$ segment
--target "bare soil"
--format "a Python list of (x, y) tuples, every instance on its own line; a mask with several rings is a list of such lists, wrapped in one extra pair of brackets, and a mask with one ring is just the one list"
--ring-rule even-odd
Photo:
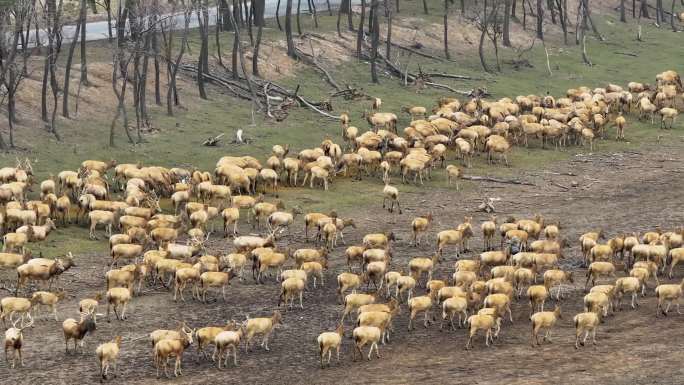
[[(78, 255), (77, 266), (64, 274), (61, 284), (69, 290), (69, 298), (59, 305), (60, 323), (44, 318), (25, 334), (25, 368), (10, 370), (5, 362), (0, 362), (0, 378), (9, 383), (57, 384), (99, 381), (95, 347), (119, 334), (124, 337), (118, 375), (111, 383), (207, 383), (225, 379), (242, 383), (282, 382), (287, 383), (475, 383), (670, 384), (681, 383), (684, 355), (680, 345), (684, 338), (684, 316), (672, 311), (668, 317), (656, 317), (653, 283), (636, 311), (627, 308), (606, 319), (598, 330), (598, 345), (574, 350), (573, 315), (581, 311), (585, 270), (574, 267), (579, 265), (578, 237), (583, 232), (602, 228), (609, 237), (622, 232), (644, 231), (659, 226), (668, 230), (684, 222), (679, 194), (682, 154), (677, 148), (662, 148), (658, 153), (636, 152), (581, 156), (531, 172), (511, 171), (514, 177), (535, 182), (537, 186), (482, 183), (466, 192), (426, 188), (420, 195), (408, 194), (401, 197), (405, 210), (404, 215), (390, 214), (378, 207), (347, 214), (358, 219), (358, 229), (345, 230), (348, 244), (359, 243), (363, 234), (392, 229), (402, 238), (394, 245), (393, 271), (403, 268), (411, 257), (430, 255), (434, 250), (434, 233), (459, 223), (464, 215), (473, 215), (477, 231), (466, 259), (477, 255), (482, 248), (479, 224), (488, 214), (473, 212), (483, 197), (502, 198), (495, 204), (499, 218), (510, 216), (529, 217), (538, 212), (551, 221), (561, 221), (562, 235), (571, 242), (562, 265), (575, 270), (575, 282), (562, 304), (563, 317), (552, 331), (552, 343), (530, 347), (529, 304), (523, 299), (514, 303), (514, 324), (505, 320), (500, 337), (492, 347), (485, 349), (483, 336), (476, 337), (474, 350), (465, 352), (466, 330), (439, 331), (439, 323), (407, 332), (406, 306), (394, 321), (395, 332), (388, 345), (380, 345), (381, 360), (351, 362), (351, 339), (344, 338), (342, 361), (322, 371), (319, 367), (315, 338), (320, 332), (333, 329), (342, 312), (335, 296), (335, 276), (346, 269), (343, 245), (334, 249), (324, 288), (311, 289), (305, 293), (304, 309), (284, 310), (284, 324), (276, 330), (268, 353), (257, 345), (250, 353), (239, 351), (238, 366), (218, 371), (211, 362), (198, 356), (194, 346), (184, 354), (183, 376), (177, 379), (156, 379), (147, 334), (158, 328), (174, 328), (178, 319), (196, 327), (223, 324), (226, 320), (269, 315), (276, 307), (280, 287), (273, 278), (257, 286), (250, 276), (243, 282), (233, 281), (226, 304), (221, 299), (205, 305), (189, 299), (174, 304), (171, 293), (162, 288), (148, 288), (132, 301), (126, 321), (100, 319), (95, 335), (88, 336), (84, 354), (65, 353), (60, 320), (77, 316), (77, 300), (103, 290), (103, 267), (108, 255)], [(430, 210), (437, 216), (429, 241), (417, 248), (409, 246), (411, 218)], [(452, 274), (455, 257), (450, 251), (435, 273), (436, 278), (446, 279)], [(213, 238), (208, 247), (212, 253), (226, 252), (231, 242)], [(299, 221), (292, 237), (286, 241), (294, 247), (305, 246)], [(681, 267), (674, 274), (677, 282), (684, 274)], [(243, 224), (242, 233), (252, 231)], [(432, 311), (439, 321), (439, 310)], [(572, 172), (575, 176), (555, 174)], [(348, 319), (348, 337), (352, 326)]]

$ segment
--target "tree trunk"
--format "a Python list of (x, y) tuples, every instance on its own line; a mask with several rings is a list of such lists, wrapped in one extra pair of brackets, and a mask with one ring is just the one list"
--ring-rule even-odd
[(249, 16), (247, 20), (248, 34), (250, 41), (250, 45), (254, 46), (253, 27), (253, 14), (254, 14), (253, 10), (254, 6), (254, 2), (252, 0), (250, 3), (249, 10), (250, 8)]
[[(143, 52), (143, 59), (142, 70), (140, 73), (139, 97), (140, 105), (140, 114), (145, 126), (149, 126), (149, 115), (147, 109), (146, 99), (147, 83), (149, 63), (149, 59), (151, 55), (149, 53), (152, 46), (151, 42), (152, 34), (148, 32), (145, 37), (145, 46)], [(140, 134), (139, 136), (139, 142), (141, 141)]]
[(672, 2), (670, 14), (670, 21), (671, 27), (674, 32), (677, 32), (678, 30), (675, 24), (675, 0), (672, 0)]
[(155, 0), (154, 5), (153, 4), (154, 9), (152, 37), (152, 42), (154, 57), (155, 86), (155, 104), (161, 106), (162, 104), (161, 100), (160, 79), (160, 66), (159, 59), (160, 55), (159, 36), (158, 32), (159, 14), (159, 5), (158, 0)]
[(296, 23), (298, 35), (299, 36), (301, 37), (302, 33), (300, 21), (301, 5), (301, 0), (297, 0), (296, 20)]
[(291, 58), (297, 59), (297, 55), (295, 49), (292, 34), (292, 0), (286, 0), (286, 10), (285, 29), (287, 45), (287, 52), (288, 56), (293, 57)]
[[(222, 55), (220, 37), (220, 25), (219, 20), (220, 16), (220, 12), (217, 11), (216, 20), (216, 24), (214, 32), (215, 32), (215, 43), (217, 52), (217, 56), (219, 63), (220, 67), (225, 67), (223, 62), (222, 59)], [(217, 4), (217, 8), (221, 6)]]
[[(167, 70), (168, 84), (166, 99), (167, 103), (167, 113), (169, 116), (173, 116), (173, 105), (178, 105), (179, 103), (176, 86), (177, 72), (186, 48), (189, 29), (189, 25), (191, 16), (191, 12), (187, 9), (184, 10), (184, 25), (183, 34), (180, 46), (179, 52), (175, 59), (175, 63), (171, 61), (172, 56), (173, 38), (173, 28), (170, 28), (168, 34), (168, 39), (165, 39), (166, 43)], [(175, 4), (171, 10), (175, 11)]]
[(357, 45), (356, 49), (357, 53), (357, 57), (360, 61), (362, 49), (362, 45), (364, 33), (364, 29), (365, 11), (366, 5), (365, 0), (361, 0), (361, 15), (359, 23), (359, 25), (357, 33)]
[(538, 38), (541, 40), (545, 39), (544, 38), (543, 31), (543, 7), (542, 0), (537, 0), (537, 13), (536, 17), (537, 23), (537, 29), (536, 33)]
[(648, 1), (646, 0), (641, 0), (641, 16), (648, 19), (650, 18), (648, 5)]
[(354, 31), (353, 18), (352, 4), (351, 0), (346, 0), (348, 12), (347, 13), (347, 18), (348, 30), (350, 31)]
[(506, 47), (511, 47), (510, 36), (510, 27), (511, 5), (511, 0), (504, 0), (504, 7), (503, 30), (503, 45)]
[(567, 0), (557, 0), (556, 4), (558, 8), (559, 12), (559, 19), (563, 33), (563, 37), (564, 43), (566, 46), (568, 44), (567, 39)]
[(252, 60), (252, 72), (254, 76), (259, 76), (258, 65), (259, 50), (261, 42), (263, 27), (265, 23), (264, 21), (265, 5), (265, 0), (254, 0), (254, 23), (258, 28), (257, 33)]
[(315, 0), (308, 0), (309, 8), (309, 12), (312, 13), (314, 21), (314, 28), (316, 28), (316, 30), (319, 26), (318, 24), (317, 11), (314, 1)]
[(450, 57), (448, 41), (448, 4), (449, 0), (444, 0), (444, 5), (443, 28), (443, 32), (444, 48), (445, 56), (447, 60), (450, 60)]
[(281, 31), (283, 30), (281, 24), (279, 14), (281, 0), (277, 0), (276, 11), (276, 19), (279, 30)]
[(423, 5), (424, 13), (427, 14), (428, 14), (428, 9), (427, 0), (423, 0)]
[(636, 17), (636, 0), (632, 0), (632, 16), (634, 20)]
[(511, 11), (510, 16), (514, 18), (516, 17), (516, 14), (517, 0), (512, 0)]
[(392, 25), (393, 17), (390, 0), (385, 0), (385, 5), (387, 13), (387, 25), (386, 48), (386, 58), (390, 58), (391, 49), (392, 29)]
[(483, 1), (484, 8), (482, 24), (481, 26), (480, 24), (481, 32), (478, 49), (478, 53), (480, 60), (482, 66), (484, 71), (489, 73), (490, 71), (486, 63), (484, 55), (484, 45), (485, 37), (488, 27), (488, 22), (487, 9), (488, 7), (487, 0)]
[[(68, 101), (69, 101), (70, 75), (73, 59), (75, 48), (78, 43), (79, 36), (81, 28), (81, 22), (77, 22), (75, 32), (69, 48), (67, 59), (65, 67), (64, 90), (63, 102), (62, 109), (62, 115), (67, 118), (69, 118)], [(85, 0), (82, 0), (82, 3), (85, 4)]]
[(371, 6), (371, 10), (373, 15), (372, 22), (372, 37), (371, 44), (372, 48), (371, 63), (371, 74), (372, 82), (378, 84), (379, 80), (377, 72), (377, 64), (379, 41), (379, 31), (378, 12), (379, 0), (372, 0)]
[(465, 0), (460, 0), (460, 4), (461, 14), (464, 15), (465, 15)]
[(48, 122), (47, 98), (47, 94), (49, 74), (49, 57), (47, 54), (44, 59), (43, 74), (41, 92), (41, 118), (43, 122)]
[(239, 57), (241, 69), (244, 75), (248, 85), (249, 90), (252, 95), (252, 100), (254, 104), (258, 107), (257, 101), (256, 94), (253, 88), (252, 83), (250, 79), (250, 75), (247, 73), (245, 61), (241, 46), (239, 43), (240, 40), (239, 29), (234, 19), (231, 17), (231, 23), (233, 24), (235, 36), (238, 43), (237, 45), (237, 49), (239, 53)]
[(80, 42), (80, 51), (81, 67), (80, 80), (83, 84), (88, 85), (87, 59), (86, 50), (86, 37), (87, 15), (87, 7), (86, 0), (81, 0), (78, 23), (80, 24), (81, 41)]
[[(199, 56), (197, 66), (197, 79), (200, 98), (207, 100), (207, 95), (205, 85), (204, 74), (206, 71), (208, 64), (208, 26), (204, 17), (204, 5), (199, 2), (199, 8), (196, 12), (201, 42)], [(235, 1), (232, 3), (235, 5)]]
[[(234, 37), (233, 41), (232, 56), (231, 64), (232, 78), (234, 79), (239, 79), (238, 64), (239, 37), (239, 27), (236, 22), (231, 21), (233, 28)], [(235, 2), (240, 0), (234, 0), (234, 5), (235, 7)]]
[(110, 43), (113, 39), (112, 22), (111, 1), (112, 0), (104, 0), (105, 9), (107, 13), (108, 36), (108, 40)]
[(625, 0), (620, 0), (620, 21), (624, 23), (626, 23), (625, 6)]
[(662, 0), (656, 0), (656, 25), (659, 27), (661, 24), (663, 20), (662, 15)]
[(346, 13), (345, 2), (350, 0), (343, 0), (340, 4), (337, 14), (336, 26), (337, 32), (339, 37), (342, 37), (341, 28), (341, 18), (343, 13)]
[(547, 7), (550, 11), (552, 22), (552, 24), (556, 25), (556, 16), (554, 4), (553, 0), (547, 0)]
[(586, 21), (588, 21), (591, 26), (593, 32), (597, 37), (599, 40), (603, 41), (605, 40), (598, 30), (591, 16), (589, 4), (589, 0), (580, 0), (585, 3), (584, 8), (584, 12), (586, 17)]

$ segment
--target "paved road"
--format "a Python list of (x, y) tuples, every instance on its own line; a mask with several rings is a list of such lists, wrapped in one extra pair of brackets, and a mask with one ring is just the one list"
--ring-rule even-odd
[[(108, 27), (106, 19), (105, 21), (91, 22), (87, 23), (86, 34), (86, 41), (94, 41), (107, 39), (108, 35)], [(265, 18), (274, 18), (277, 4), (277, 0), (266, 0)], [(72, 40), (75, 30), (75, 25), (63, 26), (63, 43), (68, 43)], [(317, 12), (320, 14), (327, 11), (327, 4), (325, 0), (315, 0)], [(217, 7), (212, 7), (209, 11), (209, 22), (212, 26), (216, 24), (216, 19)], [(182, 28), (184, 21), (182, 13), (173, 14), (178, 29)], [(190, 22), (190, 27), (194, 28), (198, 27), (197, 17), (193, 15)], [(335, 9), (341, 0), (330, 0), (331, 7)], [(285, 0), (281, 0), (280, 15), (284, 15), (285, 4)], [(31, 34), (30, 45), (35, 44), (35, 34)], [(41, 31), (41, 41), (46, 41), (45, 31)], [(302, 0), (302, 10), (308, 10), (306, 2)], [(114, 19), (112, 27), (114, 36), (116, 34), (115, 23)], [(352, 0), (355, 3), (359, 0)], [(167, 17), (172, 15), (164, 15)]]

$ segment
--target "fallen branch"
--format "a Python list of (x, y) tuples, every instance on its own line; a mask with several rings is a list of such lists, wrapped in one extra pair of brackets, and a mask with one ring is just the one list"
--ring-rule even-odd
[(639, 57), (639, 55), (634, 53), (624, 52), (614, 52), (614, 54), (625, 55), (623, 56)]
[(425, 73), (426, 76), (431, 77), (437, 77), (454, 79), (463, 80), (484, 80), (484, 78), (474, 78), (470, 76), (461, 75), (457, 75), (445, 73)]
[(569, 187), (563, 185), (556, 182), (551, 181), (553, 182), (549, 182), (553, 185), (557, 187), (559, 187), (565, 190), (569, 190)]
[(491, 177), (477, 176), (471, 176), (465, 175), (460, 178), (467, 180), (478, 181), (483, 181), (499, 183), (507, 184), (522, 185), (532, 186), (536, 186), (536, 184), (529, 182), (512, 179), (503, 179)]
[(207, 138), (202, 144), (204, 146), (217, 146), (220, 141), (221, 137), (225, 135), (226, 134), (222, 133), (214, 137)]
[(318, 63), (315, 58), (312, 54), (308, 54), (304, 52), (298, 48), (295, 48), (295, 51), (299, 58), (306, 63), (311, 65), (314, 67), (325, 76), (326, 80), (336, 91), (340, 91), (342, 89), (329, 72)]
[[(391, 45), (411, 53), (424, 57), (432, 59), (439, 61), (444, 61), (445, 59), (440, 57), (425, 53), (415, 49), (401, 45), (397, 43), (391, 41)], [(382, 42), (380, 43), (382, 44), (386, 44), (386, 41)]]
[[(271, 114), (279, 121), (284, 120), (287, 116), (287, 108), (291, 107), (295, 100), (305, 107), (332, 119), (339, 119), (339, 118), (324, 111), (320, 108), (325, 108), (331, 110), (329, 101), (315, 102), (306, 99), (298, 94), (298, 88), (294, 92), (276, 83), (255, 77), (250, 78), (252, 83), (259, 87), (252, 92), (249, 87), (245, 78), (239, 75), (237, 79), (228, 78), (224, 75), (212, 74), (211, 70), (207, 73), (203, 74), (204, 78), (211, 83), (218, 85), (227, 90), (236, 97), (254, 102), (254, 98), (260, 99), (255, 102), (259, 104), (263, 103), (268, 104), (269, 101), (282, 101), (279, 105), (277, 110), (270, 109)], [(181, 64), (178, 69), (190, 73), (192, 77), (197, 75), (197, 69), (196, 65)], [(269, 89), (278, 96), (273, 96), (266, 94)], [(263, 112), (268, 115), (268, 110)], [(230, 71), (226, 74), (230, 77)]]

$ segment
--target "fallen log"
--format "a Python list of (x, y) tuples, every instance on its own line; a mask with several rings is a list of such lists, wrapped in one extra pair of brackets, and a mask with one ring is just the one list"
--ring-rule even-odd
[(298, 48), (295, 48), (295, 51), (299, 58), (306, 63), (315, 67), (318, 71), (324, 75), (326, 80), (336, 91), (340, 91), (342, 89), (329, 72), (318, 63), (313, 55), (304, 52)]
[(497, 183), (508, 184), (521, 185), (532, 186), (536, 186), (536, 184), (530, 182), (513, 179), (505, 179), (483, 176), (473, 176), (465, 175), (460, 178), (462, 179), (476, 181), (484, 181)]

